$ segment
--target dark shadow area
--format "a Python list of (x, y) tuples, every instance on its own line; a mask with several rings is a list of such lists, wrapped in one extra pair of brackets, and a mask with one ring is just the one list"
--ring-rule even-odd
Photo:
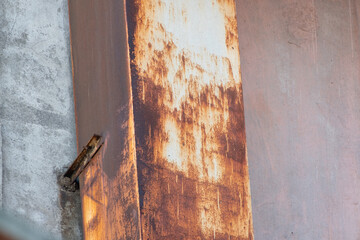
[[(83, 239), (82, 215), (81, 204), (80, 192), (81, 191), (77, 190), (73, 192), (64, 190), (59, 186), (59, 192), (61, 212), (61, 231), (62, 239), (70, 240), (74, 240)], [(62, 174), (59, 174), (58, 180)]]

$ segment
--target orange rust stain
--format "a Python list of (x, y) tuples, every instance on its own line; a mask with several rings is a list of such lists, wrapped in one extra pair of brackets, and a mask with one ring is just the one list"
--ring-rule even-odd
[(99, 165), (101, 159), (97, 156), (92, 159), (92, 160), (88, 167), (84, 171), (81, 175), (80, 178), (82, 202), (83, 219), (84, 229), (84, 239), (90, 240), (94, 239), (107, 239), (106, 224), (106, 207), (108, 204), (108, 200), (104, 194), (103, 189), (104, 185), (102, 179), (101, 169)]
[(74, 93), (76, 100), (76, 107), (78, 142), (80, 146), (86, 143), (89, 137), (96, 133), (102, 135), (106, 140), (104, 144), (90, 164), (80, 176), (80, 181), (84, 220), (84, 231), (85, 239), (141, 239), (138, 177), (137, 173), (134, 128), (133, 100), (131, 94), (129, 43), (127, 29), (126, 0), (108, 0), (104, 1), (90, 0), (69, 1), (69, 11), (71, 30), (72, 58), (74, 69)]
[[(84, 171), (80, 176), (80, 189), (81, 193), (84, 231), (84, 239), (88, 240), (109, 239), (125, 239), (130, 236), (134, 239), (141, 239), (141, 232), (134, 222), (138, 221), (138, 226), (140, 226), (139, 200), (137, 176), (136, 166), (134, 165), (136, 157), (135, 149), (134, 126), (132, 107), (131, 105), (124, 108), (129, 109), (128, 120), (123, 122), (121, 126), (128, 134), (126, 144), (122, 150), (122, 155), (120, 159), (125, 159), (118, 170), (115, 178), (109, 178), (104, 169), (103, 163), (107, 149), (107, 143), (108, 139), (105, 135), (105, 141), (102, 147), (94, 157)], [(120, 183), (124, 188), (118, 187)]]
[(139, 172), (142, 231), (144, 239), (165, 239), (171, 237), (177, 239), (253, 239), (249, 180), (247, 163), (240, 67), (240, 61), (235, 10), (235, 2), (231, 0), (210, 1), (206, 0), (156, 0), (152, 1), (138, 0), (134, 4), (137, 10), (134, 18), (135, 26), (130, 38), (133, 42), (132, 55), (132, 76), (134, 99), (135, 128), (137, 143), (136, 147)]

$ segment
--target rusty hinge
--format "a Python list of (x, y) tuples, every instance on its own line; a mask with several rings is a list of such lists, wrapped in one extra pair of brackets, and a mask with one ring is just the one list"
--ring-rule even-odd
[(89, 141), (88, 143), (74, 161), (68, 169), (62, 176), (60, 180), (60, 184), (63, 189), (69, 191), (74, 191), (78, 188), (76, 182), (77, 179), (87, 165), (102, 145), (101, 138), (102, 137), (98, 135), (94, 135)]

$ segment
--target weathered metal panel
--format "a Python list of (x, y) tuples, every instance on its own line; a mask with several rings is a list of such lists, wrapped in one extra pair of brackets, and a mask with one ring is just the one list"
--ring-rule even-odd
[(237, 0), (237, 12), (243, 81), (248, 151), (251, 183), (255, 239), (299, 239), (303, 240), (324, 239), (360, 239), (360, 160), (360, 113), (359, 109), (360, 97), (360, 1), (356, 0)]
[(144, 239), (252, 239), (252, 221), (244, 123), (240, 68), (240, 61), (234, 1), (183, 0), (159, 0), (153, 1), (137, 0), (128, 2), (129, 35), (131, 47), (131, 61), (137, 156), (139, 181), (142, 233)]
[[(253, 239), (250, 194), (247, 164), (238, 39), (234, 1), (210, 1), (204, 0), (188, 1), (127, 1), (127, 21), (123, 2), (112, 0), (98, 1), (70, 0), (70, 16), (78, 141), (83, 146), (93, 133), (101, 134), (105, 140), (103, 146), (80, 176), (85, 235), (85, 239), (140, 239), (142, 234), (144, 239)], [(131, 83), (130, 78), (130, 59), (131, 63)], [(125, 32), (128, 25), (129, 35)]]
[(125, 2), (113, 0), (76, 0), (69, 3), (71, 36), (76, 114), (77, 135), (80, 148), (85, 145), (90, 137), (95, 133), (100, 134), (104, 140), (104, 144), (95, 157), (95, 161), (86, 168), (80, 179), (83, 212), (84, 232), (85, 239), (140, 239), (139, 199), (137, 181), (137, 173), (135, 157), (135, 147), (130, 78), (128, 43), (126, 29)]

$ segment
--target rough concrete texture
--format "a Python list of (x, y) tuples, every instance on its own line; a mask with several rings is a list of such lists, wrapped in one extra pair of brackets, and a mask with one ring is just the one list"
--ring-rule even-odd
[(77, 193), (70, 194), (60, 191), (57, 183), (58, 177), (64, 169), (76, 156), (76, 141), (70, 59), (67, 0), (50, 1), (40, 0), (31, 1), (21, 0), (1, 0), (0, 5), (0, 118), (2, 141), (3, 178), (2, 193), (3, 208), (27, 219), (32, 223), (53, 234), (54, 238), (73, 239), (81, 239), (80, 201)]
[(360, 144), (360, 113), (359, 109), (360, 97), (360, 21), (360, 0), (339, 0), (335, 1), (321, 0), (237, 0), (237, 12), (243, 84), (248, 152), (255, 238), (259, 240), (286, 239), (312, 240), (317, 239), (360, 239)]
[(2, 186), (3, 173), (2, 166), (3, 166), (2, 155), (2, 127), (1, 122), (0, 124), (0, 210), (2, 207), (2, 190), (1, 192)]

